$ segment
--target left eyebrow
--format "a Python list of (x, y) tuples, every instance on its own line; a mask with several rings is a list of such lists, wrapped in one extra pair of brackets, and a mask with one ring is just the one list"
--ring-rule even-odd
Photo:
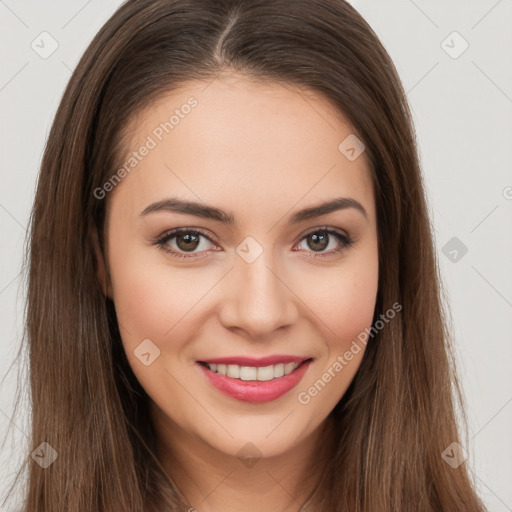
[(290, 217), (288, 221), (290, 224), (294, 224), (313, 218), (328, 214), (335, 211), (352, 208), (358, 210), (368, 221), (368, 216), (366, 211), (362, 204), (353, 198), (340, 197), (333, 200), (298, 211)]
[[(141, 212), (140, 217), (143, 217), (153, 212), (166, 211), (191, 215), (214, 220), (231, 225), (234, 223), (234, 214), (224, 211), (216, 207), (197, 202), (184, 200), (175, 197), (171, 197), (151, 204)], [(368, 220), (368, 216), (366, 211), (362, 204), (353, 198), (341, 197), (306, 208), (295, 213), (288, 219), (288, 224), (295, 224), (339, 210), (352, 208), (358, 211)]]

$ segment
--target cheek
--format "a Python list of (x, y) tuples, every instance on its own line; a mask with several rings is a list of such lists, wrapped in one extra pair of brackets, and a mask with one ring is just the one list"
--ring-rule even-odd
[(304, 414), (309, 417), (309, 422), (312, 426), (317, 418), (327, 416), (345, 393), (356, 374), (359, 368), (366, 349), (367, 331), (372, 325), (378, 286), (378, 259), (375, 252), (368, 256), (355, 259), (335, 273), (330, 273), (329, 278), (308, 280), (310, 285), (315, 284), (315, 293), (308, 295), (312, 308), (315, 313), (317, 330), (321, 333), (322, 348), (319, 344), (319, 359), (312, 372), (298, 390), (297, 399), (301, 406)]
[(125, 253), (122, 258), (112, 263), (112, 281), (114, 292), (114, 302), (124, 350), (129, 363), (136, 377), (149, 396), (157, 403), (165, 403), (169, 385), (174, 382), (164, 370), (173, 368), (172, 373), (181, 381), (185, 381), (187, 377), (176, 373), (176, 368), (180, 371), (187, 366), (179, 363), (187, 358), (186, 346), (194, 331), (191, 325), (194, 304), (204, 293), (204, 289), (195, 289), (190, 284), (192, 280), (179, 273), (174, 274), (168, 269), (152, 264), (147, 259), (143, 261), (139, 258), (131, 258)]
[[(181, 288), (180, 283), (170, 283), (165, 271), (147, 256), (153, 249), (132, 247), (113, 236), (111, 244), (112, 249), (109, 255), (110, 271), (112, 283), (114, 303), (123, 341), (127, 349), (132, 349), (144, 339), (161, 340), (164, 333), (168, 332), (176, 322), (183, 307), (183, 299), (186, 294), (186, 289)], [(123, 246), (123, 251), (118, 250)]]
[(114, 299), (118, 321), (131, 336), (148, 338), (159, 337), (163, 329), (169, 329), (172, 320), (169, 313), (174, 310), (169, 302), (170, 294), (166, 291), (161, 280), (156, 279), (149, 273), (135, 263), (125, 260), (122, 264), (118, 265), (112, 275), (114, 294)]
[(137, 236), (120, 228), (112, 232), (109, 242), (109, 262), (114, 301), (119, 324), (126, 330), (120, 333), (138, 339), (152, 338), (161, 339), (186, 312), (192, 305), (194, 298), (202, 292), (200, 283), (181, 272), (177, 271), (162, 263), (164, 259), (160, 250), (156, 247), (149, 247), (143, 242), (131, 242)]
[(316, 315), (318, 327), (324, 334), (330, 352), (344, 350), (356, 339), (360, 333), (371, 326), (374, 313), (378, 287), (378, 259), (376, 253), (372, 252), (355, 257), (335, 271), (329, 273), (322, 270), (315, 274), (309, 274), (302, 292), (303, 296), (308, 298), (304, 301)]
[(332, 345), (339, 345), (343, 348), (357, 338), (361, 332), (370, 327), (373, 319), (377, 292), (377, 275), (374, 281), (367, 275), (358, 280), (352, 278), (339, 284), (338, 295), (334, 296), (327, 306), (329, 326), (334, 333), (329, 339)]

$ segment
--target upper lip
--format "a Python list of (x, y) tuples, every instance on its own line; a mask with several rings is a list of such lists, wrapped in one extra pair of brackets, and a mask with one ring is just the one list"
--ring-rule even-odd
[(218, 364), (235, 365), (251, 367), (264, 367), (278, 364), (295, 363), (301, 363), (313, 357), (308, 356), (280, 355), (272, 355), (261, 358), (254, 358), (237, 356), (205, 359), (198, 361), (201, 362), (211, 364)]

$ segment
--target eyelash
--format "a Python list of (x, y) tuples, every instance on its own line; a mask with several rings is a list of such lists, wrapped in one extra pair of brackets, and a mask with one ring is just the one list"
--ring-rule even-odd
[[(177, 228), (164, 233), (161, 237), (154, 241), (152, 245), (156, 245), (160, 249), (176, 258), (182, 259), (195, 258), (199, 257), (194, 253), (188, 254), (179, 252), (169, 248), (167, 242), (178, 235), (183, 233), (197, 235), (201, 235), (212, 243), (214, 243), (212, 239), (202, 230), (198, 228)], [(340, 242), (340, 247), (325, 253), (312, 251), (316, 256), (309, 256), (315, 259), (321, 257), (328, 256), (336, 253), (340, 253), (351, 247), (354, 243), (354, 239), (337, 230), (326, 227), (321, 227), (310, 230), (297, 240), (299, 243), (313, 233), (326, 233), (330, 235), (334, 235)]]

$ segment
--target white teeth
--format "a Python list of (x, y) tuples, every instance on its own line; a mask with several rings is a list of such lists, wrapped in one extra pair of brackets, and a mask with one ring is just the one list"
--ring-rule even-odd
[(257, 367), (239, 367), (240, 369), (240, 379), (246, 381), (253, 380), (257, 380)]
[(274, 366), (274, 377), (277, 378), (284, 376), (284, 364), (281, 363)]
[(258, 367), (257, 372), (257, 380), (260, 381), (265, 381), (272, 380), (274, 377), (274, 367), (272, 366), (269, 366), (265, 367)]
[(226, 375), (233, 378), (240, 378), (240, 367), (237, 365), (228, 365), (227, 368)]
[(288, 364), (284, 364), (284, 373), (287, 374), (292, 372), (297, 366), (295, 363), (286, 363)]
[(209, 369), (214, 372), (233, 378), (240, 379), (246, 381), (268, 381), (288, 375), (298, 367), (300, 363), (284, 363), (262, 367), (252, 367), (235, 365), (215, 364), (208, 364)]

